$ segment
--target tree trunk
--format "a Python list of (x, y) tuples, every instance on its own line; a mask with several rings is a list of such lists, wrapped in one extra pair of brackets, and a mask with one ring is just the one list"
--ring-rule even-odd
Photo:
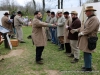
[(98, 2), (98, 0), (94, 0), (94, 2)]
[(36, 11), (36, 4), (35, 0), (33, 0), (34, 7), (34, 11)]
[(43, 0), (43, 7), (42, 16), (44, 16), (45, 8), (45, 0)]
[(63, 0), (61, 0), (61, 9), (63, 9)]
[(58, 9), (60, 9), (60, 0), (58, 0)]
[(80, 7), (82, 4), (81, 0), (80, 1)]

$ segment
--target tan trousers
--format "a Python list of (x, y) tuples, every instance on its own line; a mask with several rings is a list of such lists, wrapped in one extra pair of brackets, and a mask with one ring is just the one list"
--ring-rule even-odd
[(48, 26), (46, 29), (46, 32), (47, 40), (49, 40), (47, 39), (51, 40), (51, 36), (50, 31)]
[(78, 42), (78, 40), (70, 40), (70, 42), (72, 54), (74, 54), (74, 58), (79, 59), (80, 53), (80, 51), (77, 46)]
[(22, 27), (15, 27), (16, 29), (16, 34), (17, 38), (19, 41), (23, 41), (23, 34)]
[(63, 44), (64, 44), (64, 36), (59, 36), (58, 38), (60, 43)]

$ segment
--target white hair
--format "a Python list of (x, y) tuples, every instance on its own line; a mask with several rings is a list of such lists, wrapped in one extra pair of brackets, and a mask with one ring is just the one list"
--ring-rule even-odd
[(95, 11), (91, 11), (91, 15), (92, 14), (96, 15), (96, 12)]

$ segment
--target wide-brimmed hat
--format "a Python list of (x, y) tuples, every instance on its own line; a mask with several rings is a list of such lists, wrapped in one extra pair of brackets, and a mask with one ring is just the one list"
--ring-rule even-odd
[(20, 11), (18, 11), (17, 14), (22, 14), (22, 12)]
[(87, 6), (85, 10), (86, 11), (98, 11), (92, 7), (94, 6)]
[(11, 15), (7, 12), (5, 12), (4, 15)]
[(78, 13), (75, 11), (73, 11), (69, 14), (73, 14), (77, 15)]
[(62, 13), (62, 11), (58, 11), (57, 13), (60, 14), (58, 13)]

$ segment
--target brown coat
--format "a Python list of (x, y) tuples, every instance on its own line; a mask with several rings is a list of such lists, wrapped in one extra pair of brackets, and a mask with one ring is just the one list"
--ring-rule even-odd
[(70, 31), (70, 30), (75, 29), (77, 29), (81, 27), (81, 21), (77, 18), (75, 18), (72, 23), (68, 28), (69, 32), (68, 37), (68, 39), (73, 40), (78, 40), (78, 32), (76, 32), (72, 34)]
[(66, 29), (66, 25), (70, 26), (72, 24), (72, 20), (69, 16), (68, 19), (65, 20), (64, 33), (64, 43), (69, 43), (68, 35), (69, 31), (69, 30)]
[[(41, 46), (45, 46), (47, 41), (46, 34), (44, 28), (44, 27), (48, 27), (48, 23), (42, 22), (36, 18), (34, 18), (32, 24), (32, 38), (34, 42), (34, 45), (38, 47)], [(49, 25), (50, 25), (50, 24), (49, 23)]]
[(84, 52), (90, 53), (94, 52), (94, 50), (92, 51), (88, 49), (88, 41), (87, 40), (89, 36), (96, 36), (98, 31), (99, 25), (99, 21), (97, 17), (95, 16), (93, 16), (87, 20), (84, 26), (81, 27), (81, 32), (83, 32), (84, 36), (81, 36), (79, 40), (79, 49), (83, 51)]
[(2, 24), (2, 26), (10, 30), (12, 30), (12, 24), (8, 21), (10, 20), (9, 17), (5, 16), (3, 16), (1, 20)]

